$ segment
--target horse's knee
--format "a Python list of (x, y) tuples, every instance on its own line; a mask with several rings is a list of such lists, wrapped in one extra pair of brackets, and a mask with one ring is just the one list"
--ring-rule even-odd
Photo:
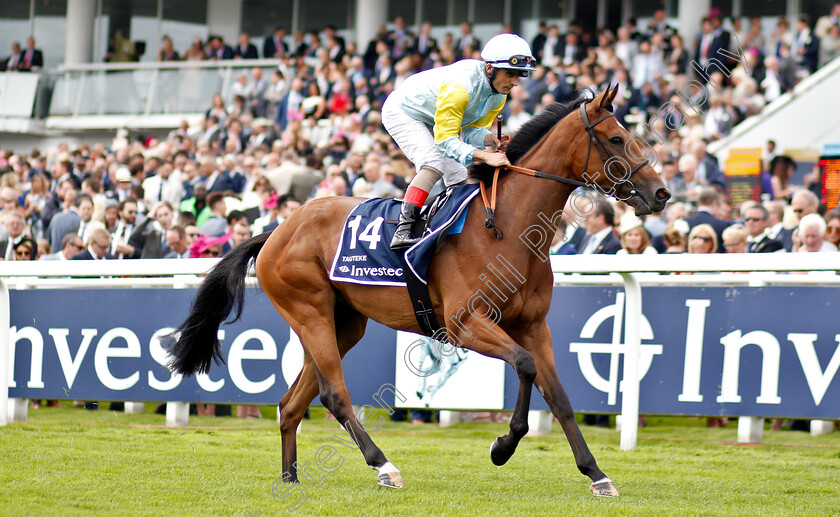
[(522, 350), (517, 353), (514, 364), (517, 372), (520, 377), (527, 382), (532, 383), (536, 377), (537, 373), (536, 365), (533, 357), (529, 352)]

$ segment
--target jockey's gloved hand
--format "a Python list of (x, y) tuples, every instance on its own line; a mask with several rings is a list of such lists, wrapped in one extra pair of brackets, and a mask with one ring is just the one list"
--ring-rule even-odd
[(509, 135), (505, 135), (501, 137), (501, 139), (499, 145), (497, 145), (497, 150), (501, 151), (502, 152), (506, 152), (507, 148), (508, 145), (511, 139)]

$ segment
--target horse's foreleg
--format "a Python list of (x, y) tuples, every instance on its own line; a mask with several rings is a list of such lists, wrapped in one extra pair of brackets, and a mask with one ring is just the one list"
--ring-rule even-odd
[(536, 386), (547, 402), (553, 414), (559, 421), (569, 442), (578, 467), (581, 472), (592, 480), (591, 490), (595, 496), (618, 496), (618, 492), (612, 482), (599, 468), (582, 435), (578, 425), (569, 399), (557, 375), (550, 335), (547, 325), (543, 324), (533, 329), (532, 339), (529, 340), (529, 349), (532, 353), (536, 362), (537, 371)]
[(468, 340), (462, 340), (466, 347), (487, 356), (502, 359), (513, 367), (519, 379), (519, 389), (516, 405), (510, 423), (510, 432), (506, 435), (497, 438), (491, 446), (491, 460), (495, 465), (500, 466), (506, 463), (513, 454), (520, 440), (528, 431), (528, 422), (527, 418), (530, 402), (531, 391), (536, 374), (535, 361), (531, 354), (514, 341), (510, 336), (497, 326), (487, 326), (484, 321), (468, 327), (473, 334)]

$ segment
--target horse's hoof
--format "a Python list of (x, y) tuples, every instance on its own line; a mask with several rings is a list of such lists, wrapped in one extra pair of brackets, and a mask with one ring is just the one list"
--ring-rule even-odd
[(512, 455), (513, 451), (508, 452), (508, 451), (502, 449), (502, 447), (499, 443), (499, 437), (491, 444), (490, 450), (491, 460), (494, 465), (498, 466), (502, 466), (509, 460)]
[(404, 483), (400, 473), (398, 472), (392, 472), (380, 474), (378, 477), (378, 485), (389, 488), (404, 488)]
[(591, 483), (590, 489), (594, 496), (603, 497), (618, 497), (619, 493), (612, 482), (609, 478), (605, 478), (599, 481)]

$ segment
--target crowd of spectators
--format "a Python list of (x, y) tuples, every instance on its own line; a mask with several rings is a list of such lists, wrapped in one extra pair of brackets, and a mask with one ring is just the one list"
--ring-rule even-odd
[[(45, 154), (36, 150), (27, 155), (0, 150), (0, 260), (54, 260), (217, 257), (251, 236), (275, 228), (307, 200), (328, 196), (399, 197), (415, 171), (381, 126), (380, 110), (385, 98), (412, 73), (465, 58), (480, 58), (481, 43), (467, 22), (438, 42), (428, 22), (415, 35), (398, 16), (390, 30), (383, 28), (364, 50), (340, 37), (334, 27), (288, 37), (281, 27), (258, 48), (243, 33), (234, 47), (215, 35), (180, 53), (166, 37), (158, 53), (158, 60), (278, 58), (281, 64), (268, 75), (259, 66), (238, 77), (228, 100), (217, 94), (199, 125), (184, 123), (163, 138), (131, 138), (121, 131), (110, 145), (61, 145)], [(634, 20), (616, 30), (586, 31), (573, 22), (566, 33), (544, 23), (531, 44), (539, 69), (514, 88), (503, 112), (505, 134), (512, 134), (548, 103), (572, 101), (582, 89), (620, 85), (614, 106), (617, 119), (649, 142), (658, 156), (654, 166), (674, 195), (665, 212), (640, 219), (612, 200), (598, 199), (592, 216), (559, 229), (551, 253), (836, 252), (840, 239), (840, 215), (819, 203), (819, 170), (807, 175), (801, 185), (790, 184), (795, 163), (769, 143), (763, 166), (763, 200), (728, 206), (722, 169), (706, 144), (727, 135), (735, 125), (756, 113), (840, 52), (840, 3), (814, 24), (801, 15), (790, 30), (787, 18), (780, 18), (773, 32), (762, 32), (760, 20), (726, 20), (716, 8), (702, 19), (698, 40), (687, 43), (658, 10), (648, 27), (637, 27)], [(682, 93), (688, 80), (697, 86)]]
[(34, 37), (29, 37), (26, 41), (26, 47), (22, 48), (20, 42), (13, 42), (11, 48), (11, 53), (0, 61), (0, 71), (21, 71), (23, 72), (36, 71), (43, 67), (43, 54), (41, 50), (36, 48)]

